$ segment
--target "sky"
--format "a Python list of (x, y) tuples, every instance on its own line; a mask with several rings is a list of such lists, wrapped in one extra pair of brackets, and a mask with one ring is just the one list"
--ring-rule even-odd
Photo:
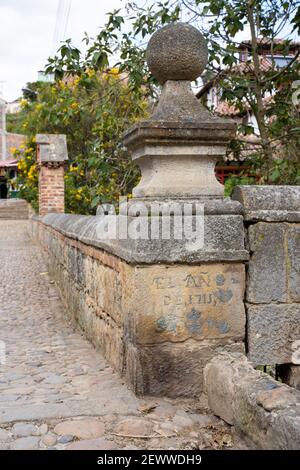
[[(38, 77), (38, 71), (43, 70), (47, 62), (48, 57), (56, 52), (61, 41), (70, 37), (77, 47), (82, 48), (81, 41), (86, 31), (91, 36), (95, 36), (106, 20), (106, 13), (124, 6), (126, 0), (0, 0), (0, 94), (9, 102), (20, 97), (27, 82), (36, 81)], [(249, 38), (249, 29), (239, 34), (239, 41)], [(136, 3), (145, 3), (141, 0), (136, 0)]]
[[(92, 36), (96, 34), (104, 23), (106, 13), (125, 4), (120, 0), (0, 0), (0, 95), (2, 88), (3, 98), (10, 102), (22, 95), (21, 91), (27, 82), (37, 81), (37, 72), (44, 69), (48, 57), (56, 51), (60, 43), (64, 39), (71, 37), (79, 48), (85, 31)], [(59, 3), (61, 4), (58, 26), (56, 21)]]

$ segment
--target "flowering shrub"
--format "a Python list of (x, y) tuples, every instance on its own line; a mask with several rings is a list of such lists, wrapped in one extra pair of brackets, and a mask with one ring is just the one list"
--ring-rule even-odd
[(88, 214), (95, 212), (96, 207), (100, 202), (117, 200), (120, 195), (128, 195), (139, 178), (139, 173), (121, 142), (122, 133), (133, 123), (146, 115), (148, 103), (142, 91), (133, 91), (128, 87), (126, 77), (115, 68), (99, 74), (89, 69), (78, 77), (68, 77), (53, 84), (39, 83), (37, 89), (37, 101), (22, 100), (23, 133), (28, 135), (26, 147), (15, 151), (19, 156), (19, 173), (18, 182), (21, 188), (21, 195), (37, 207), (38, 186), (35, 135), (39, 133), (58, 133), (67, 135), (69, 165), (65, 174), (66, 196), (66, 212)]

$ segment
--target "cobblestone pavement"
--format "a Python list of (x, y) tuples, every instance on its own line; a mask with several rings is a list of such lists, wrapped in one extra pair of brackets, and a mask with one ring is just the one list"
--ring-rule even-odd
[[(181, 449), (232, 448), (232, 438), (229, 427), (208, 412), (204, 403), (186, 400), (173, 400), (148, 398), (138, 399), (112, 370), (99, 351), (95, 350), (82, 334), (66, 321), (62, 304), (55, 286), (49, 277), (39, 248), (27, 235), (26, 221), (2, 221), (0, 223), (0, 258), (1, 262), (0, 297), (0, 449), (163, 449)], [(4, 347), (6, 351), (4, 364)]]

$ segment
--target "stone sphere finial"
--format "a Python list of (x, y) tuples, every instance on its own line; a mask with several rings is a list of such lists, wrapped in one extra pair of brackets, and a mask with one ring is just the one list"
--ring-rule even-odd
[(208, 52), (206, 41), (201, 33), (194, 27), (186, 23), (173, 23), (162, 28), (153, 34), (148, 44), (146, 54), (146, 58), (150, 71), (158, 81), (162, 84), (168, 80), (181, 80), (192, 81), (199, 77), (207, 64)]

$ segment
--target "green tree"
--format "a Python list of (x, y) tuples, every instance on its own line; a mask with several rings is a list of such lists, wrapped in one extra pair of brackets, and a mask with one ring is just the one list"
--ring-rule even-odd
[[(145, 47), (151, 34), (161, 26), (180, 19), (197, 25), (208, 41), (209, 53), (207, 73), (219, 81), (223, 99), (239, 108), (249, 107), (255, 116), (257, 121), (261, 140), (261, 147), (252, 157), (253, 163), (262, 176), (261, 182), (274, 183), (299, 183), (299, 159), (295, 159), (295, 148), (299, 155), (300, 139), (300, 127), (299, 110), (292, 100), (293, 93), (292, 84), (298, 78), (300, 69), (299, 50), (291, 62), (279, 71), (274, 56), (279, 53), (289, 54), (293, 30), (300, 31), (300, 9), (297, 0), (282, 1), (277, 0), (191, 0), (154, 2), (153, 0), (143, 3), (143, 8), (134, 2), (128, 2), (125, 11), (118, 10), (108, 14), (108, 21), (95, 39), (85, 37), (87, 48), (85, 53), (72, 46), (71, 39), (61, 46), (57, 55), (49, 60), (46, 72), (54, 72), (59, 78), (67, 72), (78, 76), (88, 68), (105, 70), (110, 62), (113, 53), (119, 55), (118, 67), (128, 73), (130, 89), (138, 90), (142, 85), (148, 94), (155, 97), (157, 85), (148, 72), (145, 62)], [(249, 30), (251, 73), (239, 72), (239, 47), (238, 34)], [(259, 43), (266, 40), (270, 45), (272, 66), (265, 71), (259, 56)], [(251, 126), (240, 126), (239, 132), (246, 134), (254, 131)], [(273, 99), (266, 104), (265, 97), (273, 94)], [(286, 39), (279, 43), (275, 40), (283, 35)]]
[(35, 134), (40, 133), (61, 133), (67, 135), (69, 163), (65, 176), (66, 188), (66, 211), (85, 214), (94, 213), (99, 202), (117, 200), (119, 194), (130, 195), (132, 187), (136, 184), (139, 173), (121, 142), (123, 131), (138, 119), (146, 115), (148, 104), (142, 90), (132, 91), (128, 86), (126, 76), (120, 74), (118, 68), (101, 73), (86, 68), (85, 72), (76, 77), (67, 76), (53, 84), (39, 83), (37, 87), (37, 99), (33, 101), (23, 100), (22, 114), (23, 119), (22, 130), (29, 136), (26, 148), (17, 150), (20, 157), (19, 166), (19, 183), (21, 187), (21, 195), (36, 205), (37, 193), (36, 153)]

